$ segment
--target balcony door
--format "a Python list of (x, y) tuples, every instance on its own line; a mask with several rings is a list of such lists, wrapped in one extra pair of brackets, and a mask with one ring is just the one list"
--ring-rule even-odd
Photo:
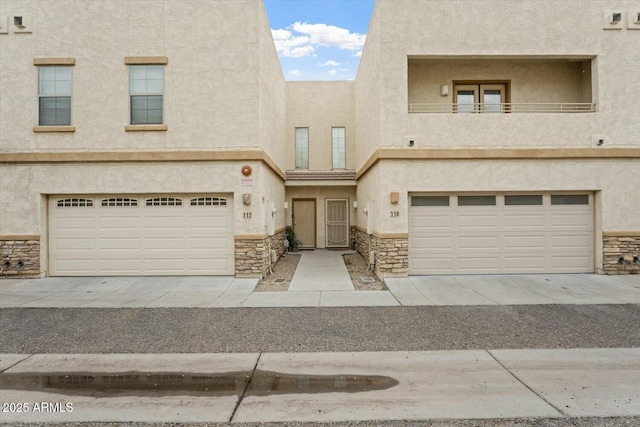
[(454, 111), (458, 113), (500, 113), (505, 111), (504, 105), (506, 101), (506, 84), (502, 83), (490, 83), (485, 84), (455, 84), (455, 107)]

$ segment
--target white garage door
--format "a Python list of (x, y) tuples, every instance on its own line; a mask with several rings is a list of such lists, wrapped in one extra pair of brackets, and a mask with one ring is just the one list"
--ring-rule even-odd
[(233, 203), (230, 196), (194, 195), (109, 195), (105, 196), (51, 196), (49, 200), (50, 254), (50, 275), (62, 276), (119, 275), (234, 275), (234, 261)]
[(409, 260), (410, 274), (479, 274), (552, 273), (594, 273), (594, 245), (593, 194), (492, 194), (487, 195), (412, 195), (410, 199), (409, 230)]

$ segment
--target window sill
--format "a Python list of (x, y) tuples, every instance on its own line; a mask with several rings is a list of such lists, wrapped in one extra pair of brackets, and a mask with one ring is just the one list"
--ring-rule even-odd
[(146, 131), (166, 131), (168, 130), (168, 126), (163, 124), (159, 124), (155, 125), (126, 125), (125, 127), (125, 131), (129, 132)]
[(75, 132), (76, 129), (75, 126), (34, 126), (33, 128), (33, 132), (39, 133), (44, 132), (51, 132), (60, 133), (60, 132), (64, 133)]

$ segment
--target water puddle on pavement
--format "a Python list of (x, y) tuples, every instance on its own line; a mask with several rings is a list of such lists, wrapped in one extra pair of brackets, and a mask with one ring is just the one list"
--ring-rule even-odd
[(253, 371), (245, 371), (220, 373), (140, 372), (110, 373), (83, 372), (71, 373), (0, 373), (0, 390), (16, 390), (45, 392), (68, 395), (82, 395), (94, 397), (139, 396), (165, 396), (180, 395), (203, 396), (241, 396), (249, 382), (245, 396), (263, 396), (283, 394), (344, 393), (354, 393), (387, 389), (397, 385), (398, 381), (391, 377), (354, 375), (311, 375), (289, 374), (257, 370), (251, 375)]

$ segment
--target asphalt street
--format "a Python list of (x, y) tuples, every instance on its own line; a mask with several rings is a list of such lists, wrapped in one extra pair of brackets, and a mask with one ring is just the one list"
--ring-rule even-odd
[(640, 305), (554, 305), (486, 306), (395, 307), (301, 308), (227, 308), (223, 309), (171, 308), (147, 309), (93, 309), (7, 308), (0, 310), (0, 353), (216, 353), (263, 352), (406, 351), (482, 349), (591, 348), (640, 347)]

